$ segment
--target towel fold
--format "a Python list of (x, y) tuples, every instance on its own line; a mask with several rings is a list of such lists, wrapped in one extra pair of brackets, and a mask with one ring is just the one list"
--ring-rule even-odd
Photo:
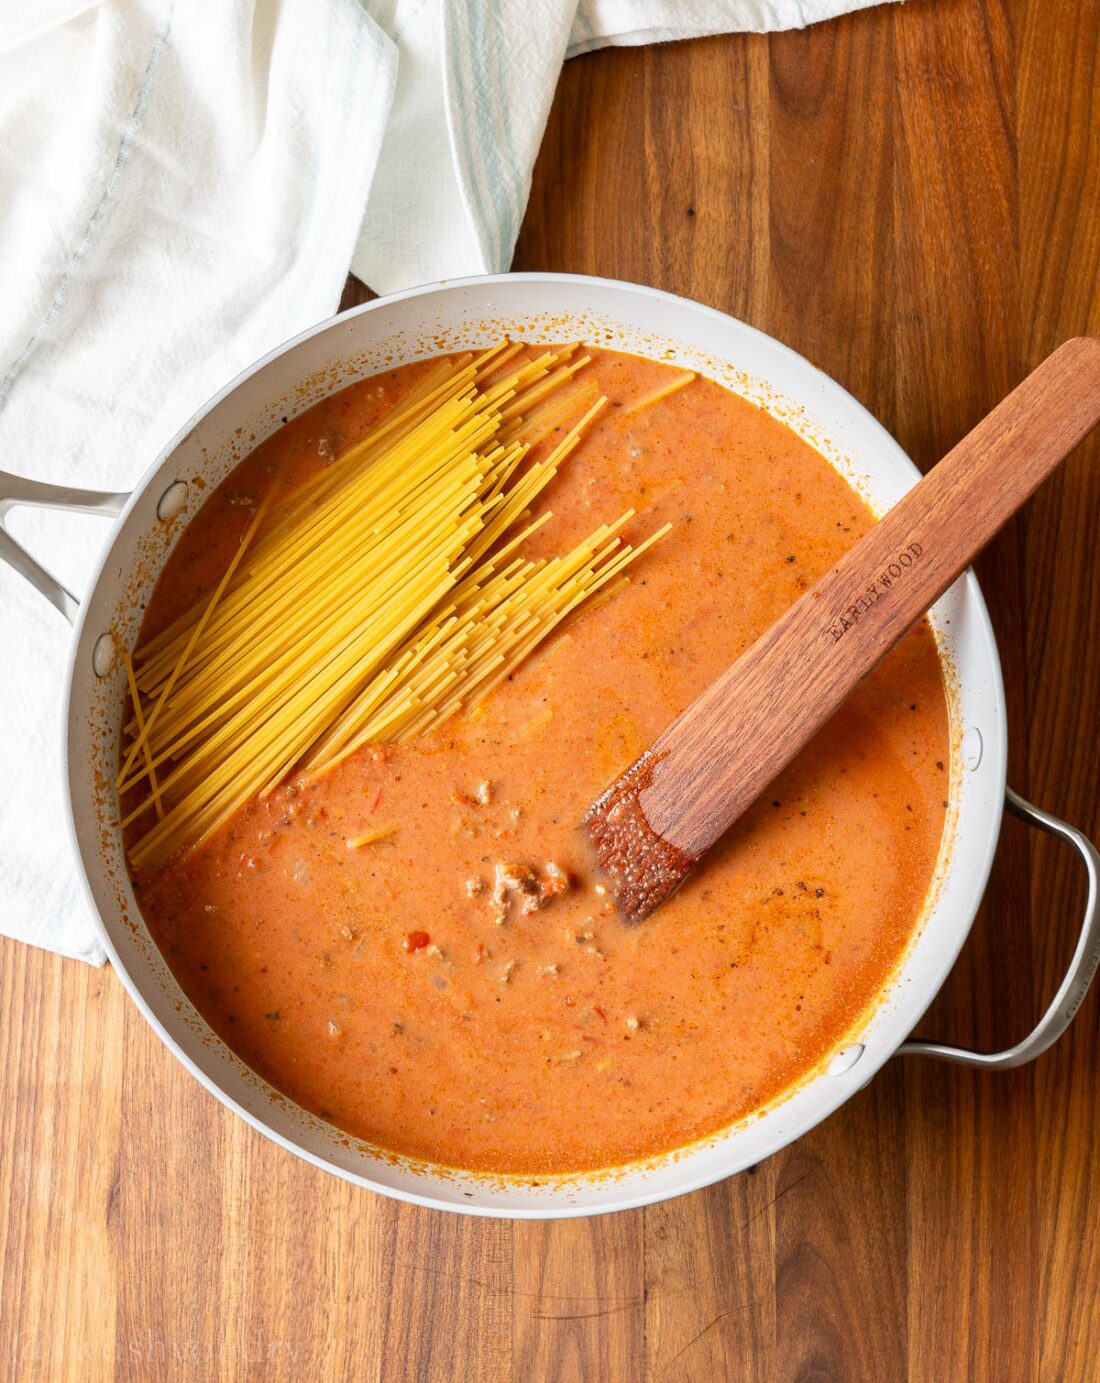
[[(507, 269), (526, 205), (532, 169), (563, 59), (610, 44), (637, 44), (726, 31), (798, 27), (874, 0), (572, 0), (226, 0), (8, 0), (0, 21), (0, 466), (44, 480), (115, 490), (132, 487), (165, 442), (214, 391), (261, 354), (335, 310), (349, 267), (379, 293), (443, 277)], [(68, 631), (61, 618), (12, 572), (0, 565), (0, 622), (6, 650), (0, 692), (0, 932), (98, 964), (104, 952), (80, 891), (63, 824), (59, 723)], [(95, 520), (18, 510), (7, 521), (15, 535), (77, 593), (83, 590), (104, 533)]]

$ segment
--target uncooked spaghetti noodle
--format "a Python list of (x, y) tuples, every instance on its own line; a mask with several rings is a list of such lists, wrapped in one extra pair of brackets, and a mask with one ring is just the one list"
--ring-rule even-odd
[[(551, 631), (612, 589), (627, 568), (668, 526), (634, 548), (618, 536), (632, 510), (561, 556), (530, 560), (518, 550), (549, 515), (530, 523), (530, 508), (606, 401), (576, 378), (589, 359), (572, 346), (523, 357), (519, 345), (505, 342), (481, 354), (441, 361), (361, 440), (301, 490), (283, 495), (277, 477), (212, 593), (136, 650), (129, 674), (133, 709), (117, 785), (128, 806), (122, 824), (142, 823), (129, 855), (138, 870), (200, 842), (254, 796), (270, 792), (295, 767), (321, 774), (365, 743), (401, 740), (430, 731), (508, 676)], [(543, 459), (528, 459), (532, 446), (568, 426)]]

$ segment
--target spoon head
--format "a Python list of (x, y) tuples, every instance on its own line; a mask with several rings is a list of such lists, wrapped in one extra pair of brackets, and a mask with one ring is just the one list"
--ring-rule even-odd
[(583, 825), (597, 862), (623, 920), (632, 925), (644, 921), (679, 885), (697, 862), (652, 828), (640, 798), (651, 780), (655, 759), (649, 752), (640, 758), (588, 809)]

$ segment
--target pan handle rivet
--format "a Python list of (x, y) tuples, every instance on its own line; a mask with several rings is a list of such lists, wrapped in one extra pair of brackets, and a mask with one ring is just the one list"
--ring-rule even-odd
[(856, 1043), (841, 1051), (834, 1056), (828, 1067), (828, 1075), (833, 1076), (841, 1076), (853, 1068), (862, 1056), (865, 1049), (863, 1044)]
[(981, 763), (984, 745), (980, 731), (975, 727), (968, 727), (963, 734), (960, 749), (962, 762), (965, 768), (971, 771), (976, 770)]
[(107, 632), (99, 636), (93, 647), (92, 656), (93, 671), (98, 678), (104, 678), (109, 674), (114, 664), (116, 653), (115, 643), (111, 633)]
[(159, 520), (166, 522), (178, 516), (186, 506), (188, 494), (188, 486), (186, 482), (177, 480), (172, 483), (164, 492), (159, 499), (156, 512)]

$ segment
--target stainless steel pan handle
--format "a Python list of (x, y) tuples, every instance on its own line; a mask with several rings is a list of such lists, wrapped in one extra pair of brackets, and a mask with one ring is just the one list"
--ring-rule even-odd
[(1100, 853), (1089, 839), (1075, 828), (1035, 806), (1006, 788), (1006, 805), (1018, 817), (1072, 845), (1080, 855), (1087, 873), (1088, 891), (1083, 920), (1076, 948), (1068, 970), (1051, 1004), (1032, 1032), (1015, 1046), (1002, 1052), (985, 1054), (938, 1043), (916, 1040), (905, 1043), (898, 1048), (898, 1054), (933, 1056), (964, 1065), (989, 1069), (1006, 1069), (1026, 1064), (1051, 1047), (1063, 1034), (1076, 1014), (1100, 965)]
[(86, 490), (44, 483), (0, 471), (0, 560), (4, 561), (38, 590), (63, 614), (70, 624), (75, 622), (79, 604), (75, 596), (15, 540), (5, 527), (4, 518), (12, 508), (22, 505), (52, 507), (111, 517), (118, 516), (130, 496), (124, 494)]

